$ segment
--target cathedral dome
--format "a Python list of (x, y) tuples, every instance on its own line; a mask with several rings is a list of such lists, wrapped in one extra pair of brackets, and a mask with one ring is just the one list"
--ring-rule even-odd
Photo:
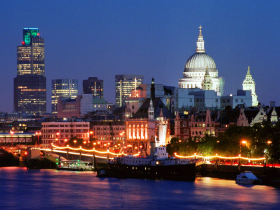
[(207, 68), (210, 70), (216, 70), (216, 65), (212, 57), (205, 53), (195, 53), (188, 59), (186, 63), (184, 72), (188, 71), (197, 70), (201, 70), (205, 71), (206, 67)]

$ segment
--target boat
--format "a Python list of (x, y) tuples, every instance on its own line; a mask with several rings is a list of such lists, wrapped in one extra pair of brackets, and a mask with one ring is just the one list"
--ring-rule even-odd
[(94, 168), (91, 162), (86, 161), (74, 160), (63, 160), (65, 161), (61, 161), (60, 164), (57, 165), (57, 170), (61, 170), (76, 171), (92, 171)]
[(238, 176), (237, 174), (236, 183), (239, 184), (246, 185), (259, 184), (261, 183), (261, 179), (257, 178), (251, 171), (244, 171), (246, 172), (241, 172)]
[(196, 177), (195, 166), (195, 162), (189, 159), (180, 159), (172, 157), (168, 159), (168, 154), (166, 151), (166, 147), (162, 146), (160, 147), (156, 147), (153, 155), (145, 157), (130, 156), (130, 155), (118, 157), (108, 161), (109, 169), (103, 169), (97, 170), (97, 176), (100, 177), (132, 178), (157, 179), (164, 179), (179, 180), (194, 181)]

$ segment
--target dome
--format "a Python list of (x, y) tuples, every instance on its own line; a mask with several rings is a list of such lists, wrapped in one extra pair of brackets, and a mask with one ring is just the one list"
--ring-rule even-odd
[(216, 65), (212, 57), (205, 53), (195, 53), (188, 59), (186, 63), (184, 72), (192, 70), (201, 70), (205, 71), (206, 67), (211, 71), (212, 70), (216, 70)]

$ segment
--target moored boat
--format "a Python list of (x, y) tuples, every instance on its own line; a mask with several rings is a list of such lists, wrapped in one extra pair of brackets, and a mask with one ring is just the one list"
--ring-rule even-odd
[(156, 147), (153, 155), (146, 157), (142, 157), (126, 156), (118, 157), (108, 161), (109, 170), (98, 170), (97, 176), (103, 177), (108, 176), (108, 177), (127, 178), (136, 178), (159, 179), (166, 179), (179, 180), (194, 181), (196, 177), (195, 168), (195, 163), (188, 159), (168, 158), (168, 154), (166, 151), (166, 147)]
[(261, 179), (259, 179), (250, 171), (244, 171), (246, 172), (241, 172), (238, 176), (237, 174), (236, 182), (237, 184), (248, 185), (257, 184), (261, 184)]

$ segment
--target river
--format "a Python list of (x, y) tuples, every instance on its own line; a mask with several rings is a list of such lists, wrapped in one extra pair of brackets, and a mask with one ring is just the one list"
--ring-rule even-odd
[(12, 167), (0, 168), (0, 209), (48, 209), (52, 210), (57, 209), (157, 209), (229, 209), (280, 209), (280, 189), (264, 185), (245, 186), (237, 185), (235, 181), (211, 178), (204, 178), (198, 179), (194, 182), (159, 180), (126, 179), (106, 178), (97, 178), (95, 172), (75, 172), (51, 170), (27, 170), (26, 168)]

